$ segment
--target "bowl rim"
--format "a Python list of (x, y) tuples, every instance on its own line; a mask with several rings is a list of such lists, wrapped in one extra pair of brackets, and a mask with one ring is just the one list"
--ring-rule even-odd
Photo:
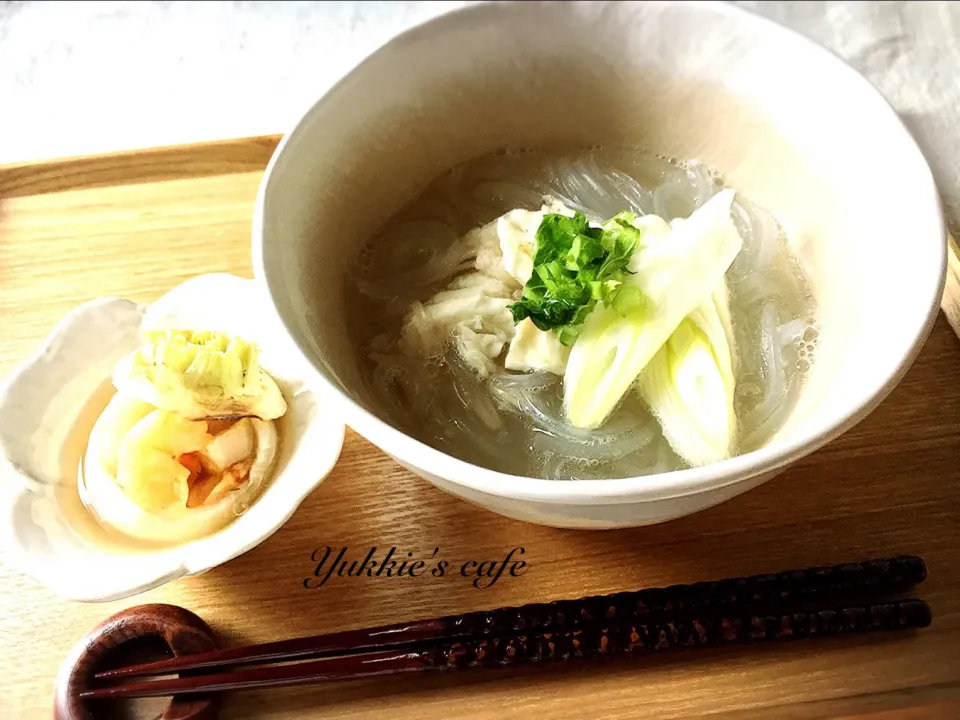
[[(916, 319), (901, 361), (862, 402), (817, 429), (708, 466), (627, 478), (560, 481), (514, 475), (499, 472), (455, 458), (400, 431), (357, 403), (312, 362), (296, 339), (290, 323), (281, 313), (264, 262), (266, 196), (274, 181), (275, 170), (286, 154), (286, 148), (304, 133), (305, 122), (348, 84), (356, 72), (379, 56), (472, 15), (495, 12), (508, 3), (480, 0), (416, 23), (373, 50), (310, 103), (281, 140), (267, 166), (256, 197), (252, 226), (252, 258), (254, 277), (271, 304), (273, 312), (303, 357), (321, 395), (339, 406), (347, 424), (387, 454), (406, 461), (423, 472), (451, 484), (483, 494), (512, 500), (568, 504), (605, 505), (631, 501), (649, 502), (697, 495), (735, 485), (763, 474), (772, 475), (836, 439), (861, 422), (885, 400), (911, 368), (931, 332), (939, 312), (940, 299), (946, 275), (946, 247), (932, 274), (925, 317)], [(876, 113), (885, 113), (899, 131), (904, 149), (918, 161), (915, 182), (918, 194), (927, 196), (927, 207), (922, 211), (931, 215), (935, 233), (946, 242), (946, 227), (941, 201), (933, 174), (915, 139), (889, 101), (872, 83), (827, 47), (792, 29), (741, 6), (704, 1), (660, 0), (659, 5), (680, 5), (716, 12), (760, 27), (764, 33), (779, 33), (807, 53), (818, 53), (832, 62), (835, 72), (879, 101)], [(583, 5), (582, 0), (564, 5)]]

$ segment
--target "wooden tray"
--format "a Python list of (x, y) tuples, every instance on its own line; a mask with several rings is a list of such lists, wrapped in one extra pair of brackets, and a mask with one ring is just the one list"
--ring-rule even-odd
[[(658, 526), (623, 531), (583, 532), (549, 529), (507, 520), (447, 495), (407, 472), (354, 433), (348, 433), (339, 466), (281, 530), (255, 550), (202, 576), (181, 580), (137, 598), (103, 605), (81, 605), (60, 600), (0, 559), (0, 717), (48, 718), (53, 679), (64, 654), (87, 629), (120, 608), (150, 601), (179, 603), (206, 618), (228, 643), (236, 644), (493, 607), (905, 553), (921, 554), (928, 562), (930, 579), (920, 589), (935, 611), (933, 627), (914, 635), (848, 639), (626, 660), (612, 665), (486, 673), (470, 677), (401, 678), (323, 687), (245, 693), (228, 698), (223, 718), (464, 718), (687, 717), (819, 718), (834, 717), (960, 717), (960, 386), (951, 381), (960, 371), (960, 344), (942, 317), (916, 364), (894, 394), (861, 426), (759, 489), (698, 515)], [(227, 271), (250, 277), (250, 225), (256, 189), (277, 138), (260, 138), (0, 169), (0, 376), (34, 350), (56, 321), (72, 307), (95, 296), (114, 295), (147, 302), (197, 272)], [(500, 560), (513, 548), (522, 547), (529, 568), (518, 577), (503, 576), (490, 588), (478, 589), (457, 573), (441, 578), (333, 578), (319, 589), (304, 588), (316, 565), (310, 556), (324, 546), (346, 547), (359, 560), (371, 547), (429, 558), (435, 549), (456, 568), (466, 561)]]

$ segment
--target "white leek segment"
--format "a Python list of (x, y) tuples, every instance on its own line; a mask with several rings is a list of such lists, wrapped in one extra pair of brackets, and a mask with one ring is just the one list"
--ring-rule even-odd
[(717, 194), (666, 235), (637, 222), (641, 232), (640, 245), (631, 260), (625, 285), (637, 288), (643, 294), (643, 302), (625, 312), (599, 305), (587, 318), (571, 351), (564, 378), (564, 411), (569, 422), (576, 427), (590, 429), (600, 427), (636, 379), (685, 318), (697, 308), (717, 288), (744, 243), (729, 216), (735, 191), (727, 189)]
[(267, 420), (279, 418), (286, 412), (286, 403), (277, 384), (259, 365), (257, 347), (243, 340), (221, 333), (168, 330), (146, 333), (139, 348), (119, 361), (113, 373), (113, 382), (120, 392), (156, 407), (189, 419), (230, 416), (255, 416)]
[(736, 419), (734, 411), (734, 368), (726, 282), (722, 279), (716, 290), (688, 316), (684, 319), (639, 376), (639, 389), (644, 399), (661, 424), (664, 435), (676, 453), (694, 468), (729, 458), (733, 454), (736, 435)]

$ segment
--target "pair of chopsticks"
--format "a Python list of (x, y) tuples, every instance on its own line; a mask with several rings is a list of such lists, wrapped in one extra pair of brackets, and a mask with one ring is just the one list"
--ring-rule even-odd
[[(913, 555), (893, 558), (622, 593), (458, 615), (209, 652), (101, 672), (94, 678), (104, 682), (183, 673), (187, 676), (115, 684), (81, 693), (82, 699), (186, 695), (344, 680), (400, 673), (519, 665), (614, 656), (686, 647), (692, 648), (928, 627), (932, 619), (929, 606), (921, 599), (884, 600), (927, 578), (924, 560)], [(235, 669), (249, 665), (262, 665), (251, 669)]]

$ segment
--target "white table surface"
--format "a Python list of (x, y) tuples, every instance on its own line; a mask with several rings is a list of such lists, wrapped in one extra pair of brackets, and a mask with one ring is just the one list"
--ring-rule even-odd
[[(396, 32), (464, 2), (450, 0), (429, 2), (0, 2), (0, 163), (283, 132), (306, 104), (363, 56)], [(886, 94), (915, 134), (936, 174), (954, 234), (960, 224), (960, 2), (803, 2), (740, 2), (811, 37), (843, 56)]]

